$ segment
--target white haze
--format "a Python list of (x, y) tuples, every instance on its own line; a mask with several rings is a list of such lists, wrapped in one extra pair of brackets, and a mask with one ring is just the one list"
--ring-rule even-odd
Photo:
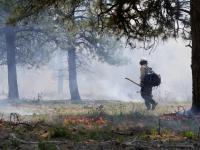
[[(78, 81), (79, 89), (82, 99), (101, 100), (110, 100), (133, 101), (140, 101), (142, 100), (138, 92), (140, 88), (128, 81), (123, 78), (128, 77), (132, 79), (137, 82), (139, 82), (139, 60), (144, 57), (148, 59), (150, 68), (151, 66), (155, 72), (161, 74), (162, 80), (161, 86), (154, 90), (154, 96), (157, 101), (184, 100), (191, 100), (192, 95), (192, 91), (191, 62), (191, 50), (185, 47), (186, 43), (180, 40), (179, 41), (171, 40), (166, 43), (160, 43), (156, 50), (150, 53), (149, 55), (149, 51), (141, 50), (124, 50), (125, 55), (129, 57), (131, 61), (130, 63), (124, 66), (118, 67), (100, 63), (98, 62), (92, 62), (90, 72), (83, 72), (85, 73), (78, 72)], [(39, 92), (44, 99), (70, 99), (67, 76), (65, 79), (64, 84), (64, 93), (62, 96), (58, 96), (57, 91), (57, 77), (55, 67), (51, 68), (46, 66), (38, 70), (29, 70), (19, 67), (18, 68), (18, 81), (20, 97), (23, 98), (33, 99), (37, 99)], [(0, 77), (1, 81), (0, 88), (1, 97), (5, 98), (7, 91), (7, 72), (6, 67), (1, 67), (0, 72)], [(67, 64), (64, 64), (66, 68), (68, 64), (64, 61)], [(62, 59), (66, 60), (67, 56)]]

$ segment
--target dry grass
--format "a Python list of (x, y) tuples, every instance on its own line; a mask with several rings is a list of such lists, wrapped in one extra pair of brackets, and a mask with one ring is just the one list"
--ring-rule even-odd
[[(0, 124), (1, 135), (8, 137), (13, 134), (17, 137), (10, 140), (4, 138), (0, 139), (1, 142), (4, 143), (4, 149), (8, 144), (8, 149), (12, 149), (14, 146), (20, 147), (21, 145), (25, 149), (28, 141), (38, 141), (29, 149), (58, 149), (56, 142), (61, 142), (67, 140), (68, 144), (59, 145), (59, 149), (65, 149), (64, 145), (71, 145), (71, 149), (82, 149), (83, 144), (96, 146), (103, 142), (103, 147), (106, 144), (102, 141), (110, 141), (107, 148), (114, 143), (114, 149), (117, 147), (123, 148), (124, 143), (127, 147), (127, 141), (135, 141), (139, 140), (146, 141), (168, 141), (181, 142), (189, 139), (194, 141), (199, 138), (199, 122), (193, 118), (188, 118), (185, 120), (160, 120), (159, 124), (159, 116), (164, 114), (177, 112), (181, 105), (187, 110), (190, 106), (189, 102), (177, 103), (159, 104), (155, 111), (147, 111), (145, 108), (143, 103), (123, 102), (117, 101), (86, 101), (74, 104), (69, 102), (60, 101), (42, 102), (39, 103), (27, 101), (25, 102), (19, 102), (11, 105), (24, 113), (29, 111), (33, 113), (32, 115), (28, 115), (20, 116), (20, 119), (16, 121), (10, 120), (6, 121), (3, 118)], [(45, 141), (53, 141), (54, 144), (50, 143), (45, 143)]]

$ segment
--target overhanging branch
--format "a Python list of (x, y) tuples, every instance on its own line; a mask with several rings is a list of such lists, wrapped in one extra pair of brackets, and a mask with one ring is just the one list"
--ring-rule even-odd
[(14, 31), (17, 33), (22, 32), (30, 32), (43, 33), (47, 33), (43, 31), (45, 30), (34, 28), (35, 27), (30, 27), (28, 28), (18, 28)]

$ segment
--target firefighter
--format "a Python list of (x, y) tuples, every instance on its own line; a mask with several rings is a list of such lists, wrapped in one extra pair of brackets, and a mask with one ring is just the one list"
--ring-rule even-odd
[(154, 86), (148, 84), (144, 82), (146, 80), (144, 80), (146, 75), (152, 72), (152, 68), (148, 67), (148, 63), (147, 60), (143, 59), (141, 61), (140, 59), (140, 63), (139, 61), (141, 67), (140, 68), (140, 77), (141, 93), (141, 97), (144, 99), (146, 107), (147, 107), (147, 110), (151, 110), (150, 109), (154, 110), (158, 103), (154, 101), (156, 100), (153, 99), (152, 91), (152, 87)]

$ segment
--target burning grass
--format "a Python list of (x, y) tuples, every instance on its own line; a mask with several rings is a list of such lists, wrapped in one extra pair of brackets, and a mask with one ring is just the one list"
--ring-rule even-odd
[[(145, 149), (149, 145), (149, 149), (156, 149), (169, 147), (177, 149), (181, 149), (185, 146), (187, 148), (199, 148), (198, 142), (199, 138), (199, 125), (198, 118), (183, 118), (170, 115), (165, 115), (167, 112), (172, 114), (177, 111), (177, 109), (180, 104), (167, 105), (162, 104), (154, 111), (146, 111), (142, 103), (131, 103), (96, 101), (98, 102), (84, 102), (79, 104), (61, 103), (52, 103), (48, 102), (40, 103), (32, 103), (30, 102), (14, 104), (18, 107), (27, 107), (36, 109), (40, 109), (41, 114), (36, 114), (23, 116), (19, 114), (13, 114), (6, 118), (3, 114), (0, 121), (0, 132), (1, 136), (0, 141), (1, 145), (0, 149), (11, 149), (15, 148), (22, 149), (89, 149), (123, 149), (125, 148), (130, 149), (136, 146)], [(183, 107), (187, 108), (188, 104), (184, 102)]]

